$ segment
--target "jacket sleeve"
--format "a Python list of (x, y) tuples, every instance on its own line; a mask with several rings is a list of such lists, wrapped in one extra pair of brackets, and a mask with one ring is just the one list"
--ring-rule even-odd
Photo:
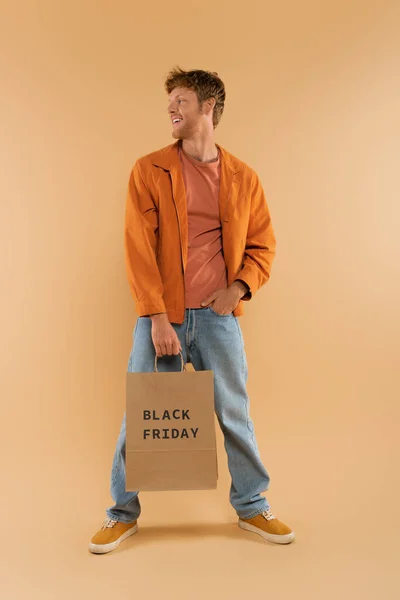
[(270, 214), (263, 188), (257, 175), (253, 173), (251, 188), (251, 201), (249, 221), (242, 267), (235, 279), (241, 280), (247, 284), (249, 288), (249, 292), (241, 300), (250, 300), (253, 294), (267, 282), (270, 276), (271, 268), (276, 252), (276, 240), (273, 228), (271, 222)]
[(125, 224), (125, 255), (128, 281), (132, 295), (134, 299), (136, 312), (140, 316), (156, 313), (167, 312), (163, 299), (163, 285), (157, 262), (158, 228), (158, 210), (145, 183), (142, 166), (139, 158), (134, 165), (130, 176), (126, 201)]

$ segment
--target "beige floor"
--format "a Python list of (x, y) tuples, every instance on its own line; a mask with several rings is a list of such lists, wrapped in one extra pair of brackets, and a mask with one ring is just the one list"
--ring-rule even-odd
[[(10, 509), (10, 514), (20, 517), (3, 520), (1, 597), (7, 600), (37, 599), (129, 599), (140, 593), (142, 598), (191, 599), (219, 598), (238, 599), (256, 595), (280, 599), (292, 597), (313, 599), (394, 600), (400, 597), (399, 574), (399, 518), (394, 496), (398, 462), (389, 443), (377, 450), (368, 442), (373, 441), (373, 430), (360, 434), (342, 426), (335, 437), (321, 427), (313, 434), (311, 430), (298, 434), (296, 456), (285, 453), (285, 445), (278, 433), (259, 437), (262, 456), (270, 454), (269, 468), (273, 475), (268, 497), (275, 513), (292, 526), (298, 537), (290, 546), (276, 546), (238, 528), (233, 511), (226, 500), (229, 481), (221, 435), (218, 431), (218, 449), (220, 460), (219, 486), (216, 491), (141, 493), (143, 513), (139, 532), (110, 554), (99, 556), (88, 553), (88, 542), (103, 520), (103, 508), (110, 504), (107, 485), (110, 443), (99, 453), (98, 468), (85, 474), (77, 467), (78, 456), (59, 456), (60, 471), (54, 474), (51, 460), (36, 462), (25, 456), (26, 477), (10, 491), (20, 499)], [(287, 435), (294, 439), (296, 426), (289, 422)], [(388, 434), (396, 426), (387, 422)]]

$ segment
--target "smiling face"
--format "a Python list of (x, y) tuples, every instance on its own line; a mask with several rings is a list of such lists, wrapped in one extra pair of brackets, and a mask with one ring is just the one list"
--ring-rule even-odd
[(202, 107), (200, 104), (196, 93), (192, 90), (182, 87), (177, 87), (169, 94), (168, 112), (170, 116), (173, 130), (172, 131), (173, 137), (177, 139), (189, 139), (193, 137), (197, 134), (201, 134), (206, 130), (213, 129), (212, 118), (212, 109), (214, 100), (204, 102)]

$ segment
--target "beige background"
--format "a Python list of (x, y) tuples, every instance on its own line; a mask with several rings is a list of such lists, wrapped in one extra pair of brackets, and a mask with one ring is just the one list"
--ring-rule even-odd
[[(398, 598), (399, 475), (400, 269), (399, 138), (400, 2), (380, 0), (204, 2), (51, 1), (1, 2), (1, 312), (1, 584), (4, 599), (130, 598), (135, 597), (242, 599), (248, 597), (335, 599)], [(102, 557), (88, 554), (87, 546), (112, 501), (108, 491), (111, 462), (124, 408), (125, 372), (136, 318), (125, 275), (122, 238), (125, 195), (130, 169), (137, 157), (172, 142), (163, 87), (164, 75), (175, 65), (219, 71), (227, 86), (227, 106), (216, 140), (255, 168), (263, 178), (279, 246), (270, 281), (254, 298), (241, 322), (247, 348), (251, 409), (261, 454), (272, 478), (268, 498), (275, 513), (294, 528), (298, 539), (289, 547), (277, 547), (239, 529), (228, 499), (229, 477), (219, 431), (220, 481), (216, 492), (142, 493), (141, 531), (115, 552)]]

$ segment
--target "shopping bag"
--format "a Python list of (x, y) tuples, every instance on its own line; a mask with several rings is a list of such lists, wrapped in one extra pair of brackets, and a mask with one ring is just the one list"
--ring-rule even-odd
[(181, 371), (165, 372), (158, 372), (158, 359), (156, 355), (153, 372), (127, 373), (126, 398), (126, 491), (135, 491), (146, 490), (151, 491), (216, 489), (218, 474), (214, 410), (214, 374), (212, 370), (196, 371), (187, 371), (181, 352)]

